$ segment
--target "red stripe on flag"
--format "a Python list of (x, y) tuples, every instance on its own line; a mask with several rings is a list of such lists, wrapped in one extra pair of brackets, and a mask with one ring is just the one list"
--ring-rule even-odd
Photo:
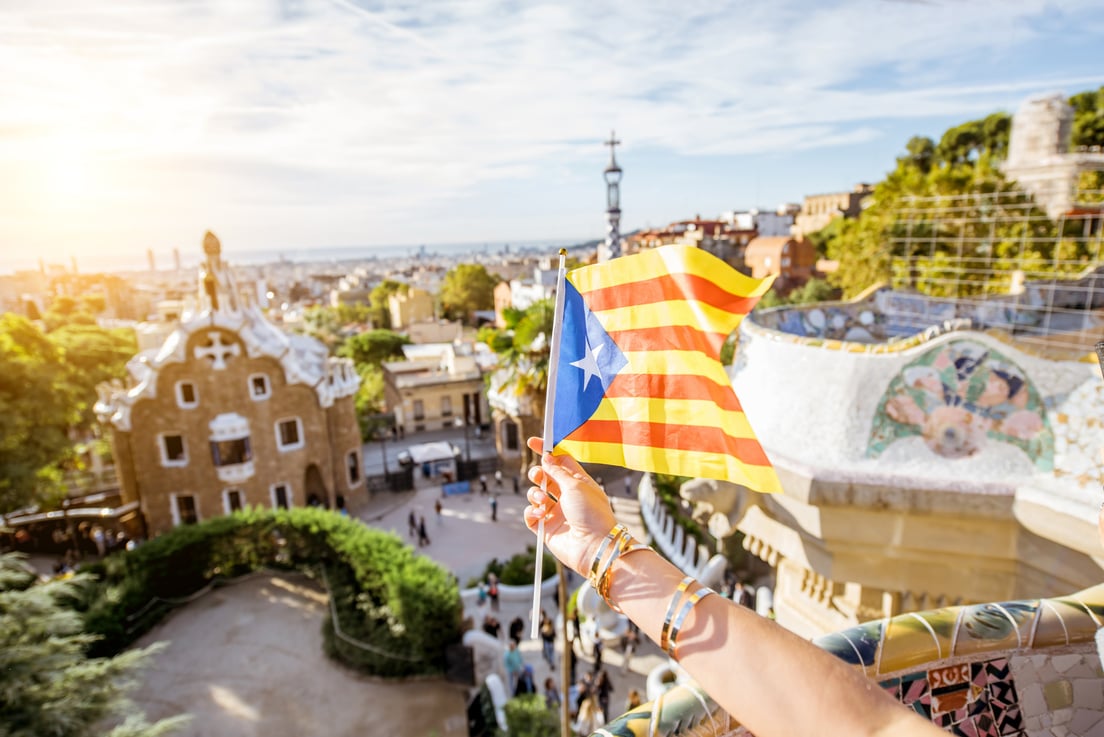
[(606, 396), (612, 398), (636, 397), (643, 398), (701, 400), (713, 401), (721, 410), (743, 412), (742, 407), (731, 385), (716, 383), (699, 375), (653, 374), (622, 374), (615, 377), (606, 391)]
[(760, 297), (746, 297), (727, 291), (706, 277), (685, 273), (674, 273), (609, 287), (598, 288), (582, 294), (589, 308), (595, 311), (677, 300), (696, 300), (737, 315), (746, 315), (753, 309)]
[(717, 427), (592, 419), (571, 433), (566, 439), (581, 442), (601, 442), (650, 447), (660, 451), (698, 451), (725, 454), (736, 458), (744, 464), (769, 467), (771, 463), (756, 439), (732, 437)]
[(727, 334), (703, 331), (691, 326), (674, 325), (669, 326), (610, 331), (609, 335), (622, 351), (694, 350), (703, 353), (714, 359), (718, 359)]

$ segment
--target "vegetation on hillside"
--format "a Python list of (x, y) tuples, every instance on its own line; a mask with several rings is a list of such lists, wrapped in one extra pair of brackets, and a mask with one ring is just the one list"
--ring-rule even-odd
[[(1003, 176), (998, 165), (1007, 155), (1011, 123), (1008, 114), (996, 113), (947, 129), (938, 142), (918, 135), (909, 140), (891, 172), (874, 189), (858, 219), (834, 219), (825, 229), (811, 236), (825, 257), (839, 261), (839, 269), (828, 280), (850, 298), (875, 283), (889, 281), (893, 274), (906, 275), (894, 286), (927, 290), (936, 296), (949, 296), (947, 284), (953, 281), (958, 295), (1007, 291), (1008, 277), (992, 276), (1024, 266), (1034, 274), (1075, 273), (1089, 264), (1087, 244), (1072, 233), (1059, 233), (1059, 226), (1035, 209), (1029, 223), (1023, 218), (1001, 218), (1001, 207), (1031, 210), (1030, 198)], [(1095, 92), (1083, 92), (1069, 99), (1075, 111), (1072, 148), (1104, 145), (1104, 87)], [(950, 196), (967, 194), (998, 195), (1002, 198), (975, 198), (964, 210), (958, 201), (954, 218), (965, 223), (962, 230), (934, 233), (928, 223), (910, 223), (898, 216), (909, 198), (927, 197), (929, 206), (937, 210), (952, 207)], [(1096, 178), (1089, 178), (1082, 187), (1100, 186)], [(955, 280), (938, 278), (953, 272)]]
[(46, 328), (14, 313), (0, 314), (0, 514), (35, 503), (49, 506), (65, 493), (61, 481), (65, 471), (78, 470), (81, 462), (74, 449), (73, 436), (87, 436), (94, 431), (96, 422), (92, 409), (97, 399), (96, 386), (102, 382), (126, 377), (126, 362), (138, 352), (133, 330), (99, 328), (87, 308), (103, 310), (102, 298), (76, 300), (65, 296), (54, 301), (42, 321)]
[(108, 737), (155, 737), (173, 732), (184, 720), (178, 717), (150, 725), (127, 698), (127, 692), (135, 685), (138, 672), (158, 648), (134, 649), (113, 657), (89, 658), (85, 650), (97, 639), (84, 631), (81, 615), (72, 607), (86, 582), (81, 579), (37, 583), (35, 575), (26, 569), (17, 554), (0, 554), (0, 734), (16, 737), (82, 737), (105, 734), (104, 722), (123, 722), (107, 733)]

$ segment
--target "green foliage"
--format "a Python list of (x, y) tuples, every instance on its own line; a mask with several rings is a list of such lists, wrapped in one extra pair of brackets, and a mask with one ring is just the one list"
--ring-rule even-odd
[(1080, 147), (1099, 146), (1104, 146), (1104, 85), (1095, 91), (1086, 91), (1072, 96), (1069, 101), (1074, 111), (1074, 117), (1071, 138), (1071, 146), (1075, 149)]
[(107, 330), (95, 325), (67, 324), (50, 333), (48, 338), (58, 347), (65, 374), (63, 385), (57, 388), (67, 395), (77, 415), (74, 424), (81, 428), (90, 427), (95, 421), (93, 407), (97, 398), (96, 387), (103, 382), (127, 377), (126, 363), (138, 353), (137, 339), (132, 329), (126, 328)]
[(504, 710), (507, 727), (506, 733), (511, 737), (559, 737), (560, 733), (559, 715), (555, 710), (549, 709), (542, 694), (526, 694), (509, 699), (504, 706)]
[(364, 365), (378, 368), (384, 361), (403, 358), (402, 346), (410, 344), (411, 340), (405, 335), (386, 329), (374, 329), (349, 337), (340, 347), (337, 351), (338, 356), (351, 358), (358, 367)]
[[(494, 573), (503, 585), (528, 585), (534, 582), (536, 554), (535, 546), (529, 545), (525, 553), (516, 554), (504, 562), (494, 558), (488, 563), (480, 577), (472, 579), (468, 582), (468, 587), (477, 586), (480, 581), (485, 581), (490, 573)], [(547, 580), (556, 573), (556, 559), (546, 550), (544, 554), (542, 569), (542, 581)]]
[(406, 294), (410, 287), (403, 283), (392, 280), (384, 280), (372, 290), (369, 296), (370, 303), (369, 314), (372, 324), (380, 328), (392, 328), (389, 304), (389, 298), (395, 294)]
[(377, 651), (361, 649), (334, 635), (329, 618), (324, 628), (325, 648), (332, 657), (367, 673), (390, 677), (440, 673), (444, 669), (444, 648), (460, 639), (461, 604), (455, 579), (430, 559), (417, 555), (395, 535), (370, 528), (332, 511), (310, 508), (286, 510), (252, 509), (175, 529), (131, 551), (114, 555), (91, 568), (98, 582), (85, 600), (86, 627), (104, 638), (95, 645), (96, 654), (113, 654), (128, 646), (171, 608), (164, 600), (182, 600), (220, 577), (235, 576), (267, 565), (324, 571), (341, 628), (347, 636), (372, 645)]
[(450, 319), (458, 319), (468, 322), (476, 310), (487, 310), (493, 308), (493, 290), (499, 281), (498, 277), (488, 273), (482, 264), (460, 264), (446, 274), (442, 284), (440, 295), (440, 303), (446, 317)]
[[(71, 428), (88, 429), (95, 423), (93, 407), (97, 398), (96, 387), (101, 382), (125, 377), (127, 361), (138, 352), (134, 332), (128, 329), (107, 330), (97, 326), (65, 322), (47, 335), (29, 321), (12, 313), (0, 316), (0, 512), (10, 511), (34, 501), (49, 504), (60, 491), (56, 483), (61, 467), (74, 458), (68, 435)], [(61, 309), (72, 316), (78, 303), (70, 298), (59, 299)]]
[(332, 350), (341, 343), (347, 334), (359, 330), (367, 323), (378, 324), (373, 320), (371, 307), (363, 303), (353, 303), (351, 304), (340, 304), (335, 307), (316, 306), (307, 309), (304, 315), (304, 332), (319, 340)]
[(77, 420), (77, 413), (71, 402), (72, 393), (65, 389), (69, 373), (62, 362), (62, 354), (56, 345), (31, 322), (13, 313), (0, 314), (0, 512), (8, 512), (57, 493), (58, 467), (72, 454), (66, 430)]
[(82, 617), (69, 606), (79, 593), (81, 579), (35, 584), (33, 576), (27, 574), (17, 556), (10, 554), (0, 556), (0, 734), (12, 737), (83, 737), (102, 733), (100, 727), (103, 720), (127, 719), (110, 736), (152, 737), (169, 733), (186, 721), (177, 718), (150, 725), (137, 712), (125, 694), (135, 685), (137, 672), (160, 647), (132, 650), (112, 658), (88, 658), (84, 651), (96, 638), (82, 631)]

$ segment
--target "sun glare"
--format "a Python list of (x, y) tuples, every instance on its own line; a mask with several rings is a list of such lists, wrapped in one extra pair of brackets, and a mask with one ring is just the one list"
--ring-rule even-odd
[(66, 137), (53, 143), (45, 153), (43, 167), (45, 194), (52, 199), (65, 200), (70, 202), (55, 202), (59, 205), (78, 204), (89, 194), (90, 178), (88, 152), (75, 139)]

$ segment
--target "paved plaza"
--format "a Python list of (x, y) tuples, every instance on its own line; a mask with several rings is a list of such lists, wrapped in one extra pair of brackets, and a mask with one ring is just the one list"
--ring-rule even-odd
[[(144, 673), (134, 698), (152, 718), (185, 712), (194, 716), (182, 736), (219, 735), (230, 737), (328, 735), (466, 736), (466, 711), (469, 689), (436, 679), (396, 683), (367, 678), (330, 661), (322, 651), (321, 623), (328, 614), (326, 595), (304, 576), (261, 573), (211, 593), (168, 617), (139, 643), (171, 642)], [(418, 489), (399, 493), (380, 493), (354, 511), (366, 525), (393, 532), (456, 575), (462, 586), (482, 573), (490, 558), (507, 559), (536, 541), (523, 523), (524, 492), (514, 495), (510, 478), (497, 496), (497, 520), (492, 521), (490, 498), (497, 491), (493, 477), (488, 478), (488, 494), (476, 493), (444, 497), (438, 480), (417, 477)], [(643, 693), (646, 673), (664, 661), (654, 644), (643, 642), (626, 675), (621, 675), (622, 657), (617, 648), (607, 646), (603, 661), (614, 683), (610, 717), (622, 713), (628, 691), (634, 687)], [(526, 636), (520, 647), (525, 661), (533, 666), (538, 685), (551, 673), (541, 656), (540, 642), (528, 640), (529, 602), (503, 601), (496, 615), (504, 629), (518, 615), (526, 621)], [(637, 502), (624, 496), (621, 476), (608, 483), (619, 516), (643, 537)], [(430, 544), (420, 548), (407, 531), (410, 511), (425, 517)], [(479, 628), (490, 608), (473, 604), (465, 612)], [(589, 651), (579, 652), (578, 673), (590, 667)], [(549, 613), (556, 611), (551, 596), (541, 603)], [(434, 509), (438, 498), (444, 507), (439, 518)]]

